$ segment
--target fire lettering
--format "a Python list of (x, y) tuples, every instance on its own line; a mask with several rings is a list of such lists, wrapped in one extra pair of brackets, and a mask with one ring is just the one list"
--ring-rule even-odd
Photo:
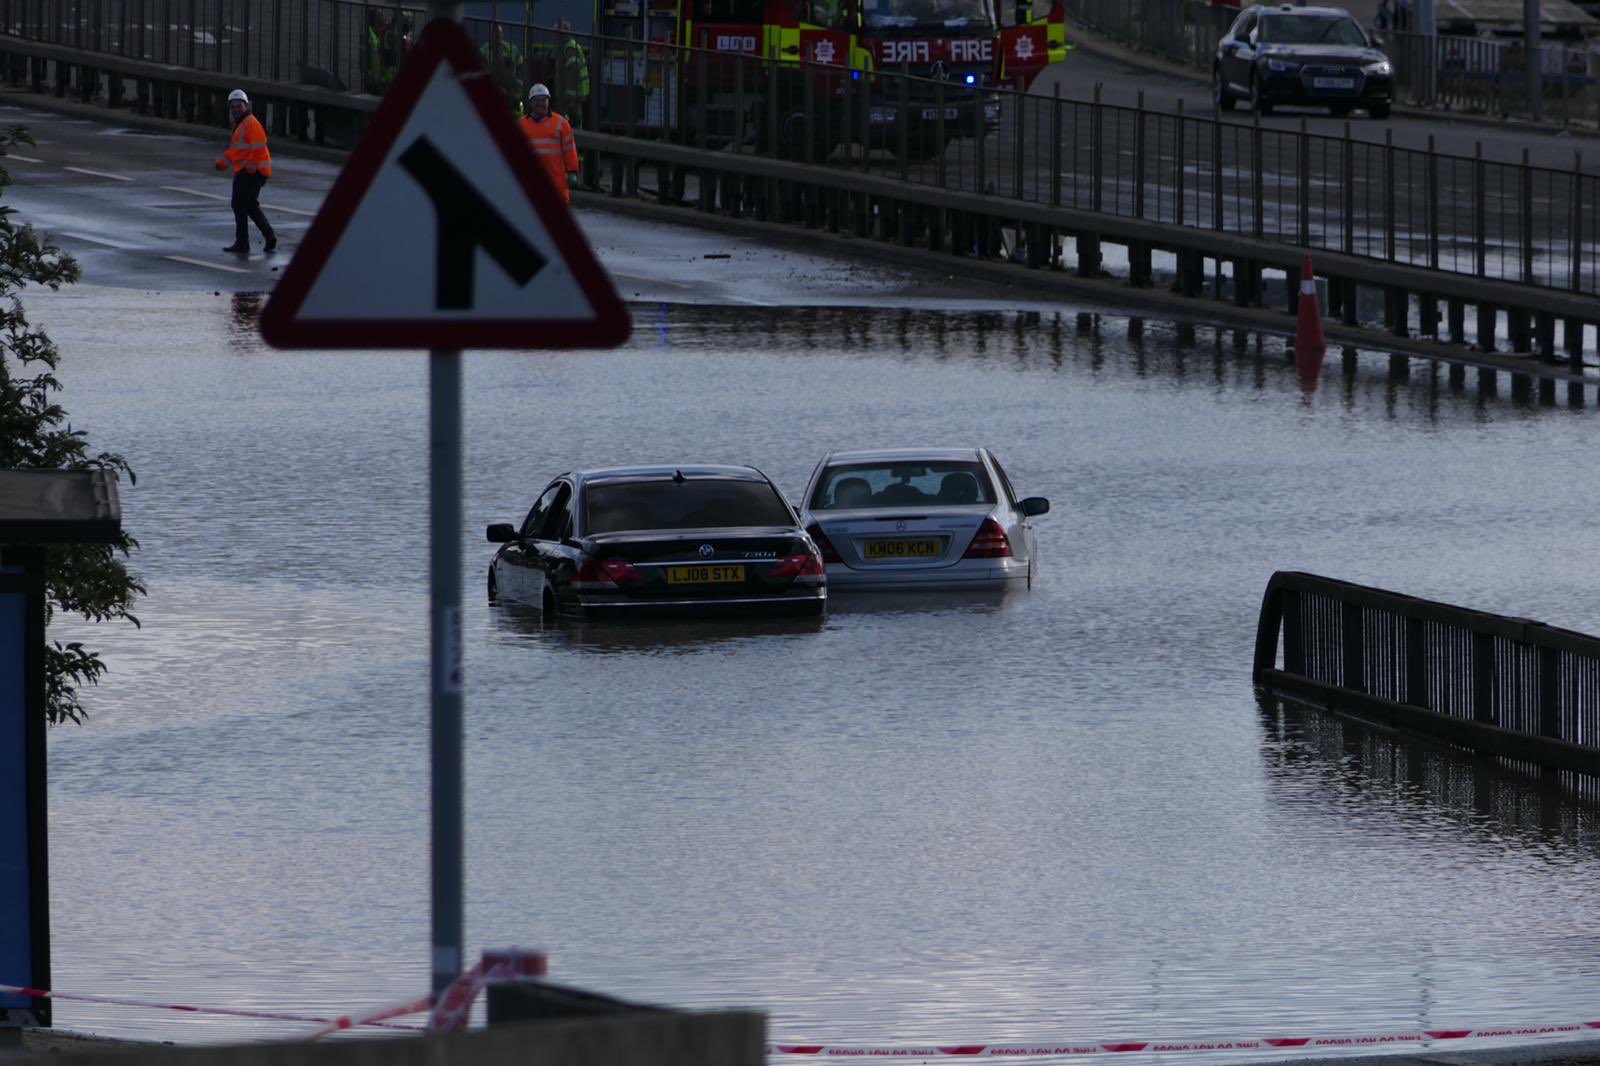
[(715, 40), (715, 50), (727, 52), (752, 53), (756, 52), (756, 37), (749, 35), (725, 34), (718, 34)]

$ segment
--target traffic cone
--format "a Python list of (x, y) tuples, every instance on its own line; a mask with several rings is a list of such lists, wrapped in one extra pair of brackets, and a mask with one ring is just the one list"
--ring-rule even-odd
[(1314, 391), (1320, 378), (1322, 364), (1326, 353), (1326, 347), (1310, 254), (1305, 254), (1301, 268), (1297, 323), (1293, 344), (1297, 372), (1303, 391)]

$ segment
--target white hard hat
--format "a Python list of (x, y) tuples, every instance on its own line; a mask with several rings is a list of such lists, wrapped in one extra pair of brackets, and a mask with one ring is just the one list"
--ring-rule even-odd
[(248, 105), (250, 102), (248, 95), (241, 89), (235, 89), (228, 95), (228, 102), (240, 101)]
[(551, 94), (547, 86), (542, 83), (536, 83), (529, 88), (528, 97), (530, 100), (541, 97), (549, 98)]

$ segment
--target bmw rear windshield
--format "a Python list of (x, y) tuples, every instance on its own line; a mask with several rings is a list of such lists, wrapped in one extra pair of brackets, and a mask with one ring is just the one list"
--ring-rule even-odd
[(607, 481), (587, 486), (584, 531), (591, 534), (637, 531), (750, 527), (792, 526), (796, 523), (791, 511), (773, 487), (766, 482), (711, 478), (681, 480), (659, 479), (636, 481)]

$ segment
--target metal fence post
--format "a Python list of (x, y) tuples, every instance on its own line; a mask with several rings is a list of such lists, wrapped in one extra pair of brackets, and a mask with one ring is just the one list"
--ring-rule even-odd
[(1487, 275), (1486, 202), (1486, 165), (1483, 158), (1483, 144), (1479, 140), (1475, 145), (1473, 168), (1473, 230), (1475, 250), (1475, 273), (1479, 278)]
[(1024, 196), (1025, 140), (1027, 96), (1019, 90), (1011, 94), (1010, 98), (1017, 115), (1013, 127), (1013, 194), (1015, 199), (1022, 200)]
[(1298, 174), (1297, 193), (1298, 241), (1302, 248), (1308, 249), (1310, 245), (1310, 149), (1307, 125), (1307, 120), (1302, 116), (1297, 138), (1297, 170)]
[(1174, 171), (1174, 221), (1177, 226), (1182, 227), (1185, 223), (1186, 170), (1184, 149), (1186, 124), (1183, 99), (1179, 98), (1176, 103), (1176, 110), (1174, 124), (1174, 147), (1173, 151)]
[(1222, 124), (1219, 113), (1214, 109), (1211, 121), (1212, 175), (1212, 205), (1213, 209), (1212, 228), (1219, 232), (1224, 229), (1225, 217), (1223, 189), (1222, 138)]
[[(708, 66), (707, 49), (695, 49), (696, 76), (697, 80), (695, 98), (698, 108), (699, 120), (696, 124), (695, 139), (696, 146), (703, 151), (707, 148), (708, 129), (710, 118), (708, 80)], [(662, 86), (662, 123), (664, 128), (670, 128), (670, 121), (667, 111), (669, 97), (667, 71), (664, 63)], [(702, 202), (706, 198), (702, 189)], [(704, 174), (700, 180), (705, 181)]]
[(945, 118), (945, 82), (940, 80), (935, 82), (935, 134), (936, 174), (938, 185), (942, 189), (947, 187), (947, 167), (946, 160), (947, 148)]
[(1427, 680), (1426, 627), (1421, 618), (1408, 617), (1404, 619), (1405, 639), (1405, 659), (1406, 681), (1404, 702), (1412, 706), (1430, 708)]
[(1098, 212), (1102, 211), (1103, 195), (1102, 186), (1103, 164), (1103, 127), (1102, 84), (1097, 82), (1094, 88), (1091, 118), (1090, 144), (1091, 164), (1091, 210)]
[(1428, 261), (1430, 269), (1439, 270), (1440, 242), (1438, 159), (1436, 154), (1434, 136), (1430, 134), (1427, 141), (1426, 172), (1428, 191), (1427, 195), (1428, 211), (1427, 227), (1428, 243)]
[(1534, 284), (1533, 201), (1533, 175), (1528, 147), (1523, 147), (1519, 185), (1521, 264), (1521, 281), (1525, 284)]
[(1350, 121), (1346, 120), (1344, 124), (1343, 140), (1341, 146), (1341, 191), (1342, 237), (1341, 250), (1348, 255), (1354, 255), (1354, 226), (1355, 204), (1354, 177), (1354, 146)]
[(1473, 721), (1494, 723), (1496, 717), (1494, 711), (1494, 636), (1484, 633), (1472, 633), (1471, 638), (1472, 653), (1471, 660), (1471, 706)]
[(1365, 652), (1362, 608), (1358, 603), (1341, 603), (1342, 623), (1341, 631), (1342, 661), (1342, 687), (1349, 690), (1365, 693)]
[(1144, 103), (1144, 91), (1141, 89), (1137, 92), (1134, 129), (1135, 138), (1133, 168), (1133, 218), (1144, 219), (1146, 149), (1145, 142), (1147, 119)]
[(972, 112), (975, 138), (975, 186), (973, 191), (981, 195), (988, 192), (986, 133), (981, 103), (974, 99)]
[(909, 79), (909, 63), (902, 60), (898, 83), (897, 136), (897, 154), (899, 161), (899, 175), (901, 180), (907, 180), (909, 176), (909, 140), (910, 136)]
[(1056, 82), (1053, 88), (1051, 138), (1050, 146), (1051, 156), (1051, 193), (1049, 203), (1054, 206), (1059, 206), (1062, 201), (1061, 191), (1062, 173), (1062, 104), (1060, 83)]
[(1575, 150), (1571, 182), (1570, 210), (1568, 243), (1569, 251), (1570, 289), (1575, 292), (1582, 291), (1582, 227), (1584, 216), (1581, 207), (1583, 184), (1581, 150)]
[(735, 154), (742, 153), (745, 124), (744, 100), (745, 96), (744, 81), (745, 56), (741, 53), (734, 56), (735, 76), (735, 101), (733, 119), (732, 149)]
[(1393, 126), (1388, 126), (1385, 131), (1385, 140), (1383, 162), (1384, 207), (1384, 258), (1391, 263), (1396, 259), (1396, 246), (1395, 211), (1396, 203), (1395, 180), (1395, 151), (1393, 141)]
[(1251, 159), (1252, 181), (1251, 187), (1253, 204), (1252, 234), (1256, 239), (1264, 238), (1264, 181), (1263, 134), (1260, 122), (1260, 115), (1258, 110), (1253, 116), (1253, 123), (1251, 133)]

